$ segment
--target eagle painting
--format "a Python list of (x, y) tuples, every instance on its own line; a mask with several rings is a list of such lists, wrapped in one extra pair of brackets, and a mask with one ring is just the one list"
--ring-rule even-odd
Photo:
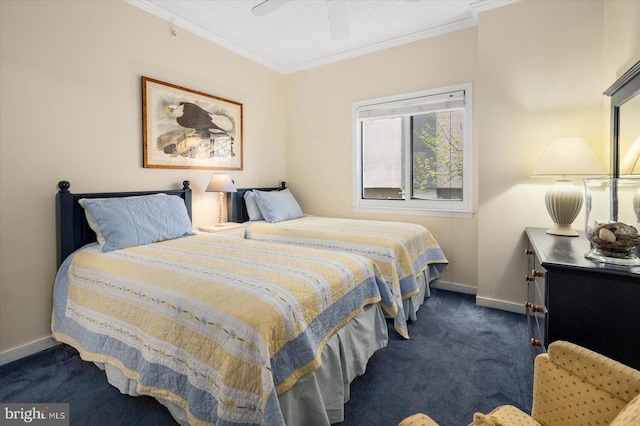
[(234, 122), (229, 116), (222, 114), (213, 114), (201, 107), (191, 102), (180, 102), (179, 105), (170, 105), (165, 108), (165, 113), (175, 118), (175, 122), (182, 128), (166, 131), (157, 138), (157, 146), (159, 150), (174, 157), (202, 158), (221, 157), (231, 157), (235, 156), (233, 149), (234, 138), (231, 134), (235, 127)]

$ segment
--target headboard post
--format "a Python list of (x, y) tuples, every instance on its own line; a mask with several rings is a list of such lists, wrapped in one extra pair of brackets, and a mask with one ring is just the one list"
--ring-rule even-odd
[(190, 181), (186, 180), (184, 181), (183, 182), (183, 188), (184, 194), (183, 196), (189, 217), (192, 221), (192, 191), (190, 188)]
[(73, 212), (73, 195), (69, 190), (71, 184), (67, 181), (60, 181), (57, 186), (59, 190), (56, 196), (56, 235), (58, 243), (57, 246), (57, 265), (60, 266), (66, 257), (72, 252), (75, 239), (73, 221), (73, 215), (66, 212)]

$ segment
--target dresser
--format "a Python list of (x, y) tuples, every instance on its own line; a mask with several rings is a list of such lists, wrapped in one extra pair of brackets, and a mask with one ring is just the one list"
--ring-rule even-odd
[(527, 286), (526, 316), (534, 356), (545, 351), (548, 344), (556, 340), (567, 340), (595, 351), (640, 370), (640, 267), (627, 267), (593, 262), (583, 256), (591, 248), (583, 232), (577, 237), (554, 236), (546, 233), (546, 228), (526, 228), (525, 232), (528, 240), (528, 247), (525, 252), (528, 259), (528, 270), (524, 280)]

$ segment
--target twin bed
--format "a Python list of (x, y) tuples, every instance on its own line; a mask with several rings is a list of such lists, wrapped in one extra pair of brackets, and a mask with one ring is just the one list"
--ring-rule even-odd
[(166, 406), (180, 424), (251, 425), (280, 425), (289, 424), (326, 425), (343, 421), (343, 405), (349, 398), (349, 383), (365, 371), (368, 359), (388, 342), (385, 315), (396, 318), (402, 307), (375, 262), (355, 251), (327, 250), (191, 232), (191, 191), (186, 180), (181, 190), (114, 193), (72, 194), (69, 183), (62, 181), (56, 199), (59, 269), (54, 287), (53, 337), (76, 348), (84, 360), (93, 362), (104, 369), (110, 383), (128, 395), (150, 394)]
[[(293, 196), (286, 187), (285, 181), (278, 187), (239, 189), (231, 195), (228, 210), (229, 221), (248, 224), (245, 235), (247, 239), (272, 243), (360, 254), (373, 260), (380, 270), (392, 293), (399, 310), (393, 320), (395, 328), (403, 337), (408, 338), (407, 320), (417, 321), (417, 311), (430, 294), (429, 283), (438, 278), (449, 263), (431, 232), (423, 226), (409, 223), (320, 217), (303, 214)], [(257, 196), (261, 211), (251, 205)]]

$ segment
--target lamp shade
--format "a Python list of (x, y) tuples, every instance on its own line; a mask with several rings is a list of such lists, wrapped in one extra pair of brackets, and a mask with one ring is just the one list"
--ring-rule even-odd
[(229, 174), (214, 174), (206, 189), (206, 192), (237, 192), (233, 182)]
[(552, 139), (545, 149), (538, 163), (531, 174), (534, 177), (552, 176), (561, 177), (568, 177), (573, 176), (577, 177), (595, 175), (605, 175), (608, 173), (606, 169), (598, 159), (583, 138), (577, 137), (559, 137)]
[(620, 167), (620, 174), (640, 174), (640, 135), (627, 152), (622, 159)]
[(591, 175), (602, 175), (608, 172), (595, 155), (582, 137), (560, 137), (550, 140), (531, 176), (538, 177), (554, 176), (558, 178), (556, 185), (550, 188), (545, 195), (545, 202), (548, 212), (555, 225), (546, 231), (550, 234), (564, 236), (578, 236), (577, 232), (572, 228), (572, 224), (582, 208), (584, 198), (581, 190), (571, 184), (571, 177), (585, 177)]

